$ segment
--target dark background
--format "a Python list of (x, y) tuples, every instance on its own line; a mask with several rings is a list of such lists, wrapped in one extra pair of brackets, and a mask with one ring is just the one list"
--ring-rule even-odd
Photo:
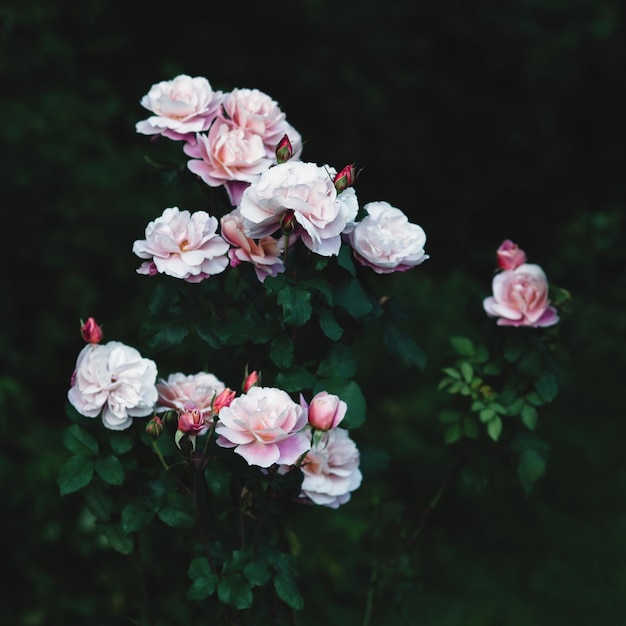
[[(374, 606), (371, 623), (494, 626), (619, 624), (626, 621), (626, 521), (624, 447), (623, 357), (625, 292), (623, 235), (626, 182), (624, 174), (626, 29), (623, 3), (616, 0), (384, 2), (204, 3), (179, 2), (168, 6), (138, 2), (28, 0), (0, 8), (3, 214), (0, 331), (1, 470), (3, 507), (2, 560), (13, 589), (4, 586), (1, 622), (29, 626), (87, 622), (96, 625), (127, 624), (135, 581), (125, 558), (102, 547), (85, 517), (79, 496), (59, 497), (55, 478), (67, 457), (60, 435), (68, 420), (62, 408), (80, 342), (79, 319), (93, 315), (104, 324), (106, 337), (138, 345), (137, 328), (153, 284), (136, 274), (132, 243), (166, 206), (202, 209), (202, 193), (179, 185), (162, 186), (151, 178), (143, 155), (180, 154), (135, 133), (133, 124), (148, 115), (138, 102), (152, 84), (182, 74), (206, 76), (215, 89), (258, 88), (274, 97), (306, 141), (303, 159), (340, 167), (353, 161), (363, 169), (356, 188), (361, 203), (387, 199), (427, 230), (429, 262), (382, 285), (415, 309), (407, 328), (429, 355), (427, 369), (419, 376), (397, 373), (373, 347), (361, 363), (370, 409), (367, 424), (353, 435), (359, 444), (376, 441), (392, 458), (388, 469), (365, 483), (339, 512), (315, 508), (295, 522), (301, 545), (301, 585), (307, 606), (300, 623), (361, 624), (371, 561), (398, 520), (410, 528), (453, 464), (436, 415), (443, 400), (434, 392), (441, 365), (451, 359), (447, 336), (474, 332), (485, 322), (480, 303), (489, 292), (495, 249), (505, 237), (518, 242), (554, 283), (572, 292), (572, 306), (559, 327), (564, 367), (560, 397), (541, 413), (538, 434), (552, 446), (547, 473), (531, 497), (523, 494), (511, 465), (494, 455), (479, 472), (482, 481), (460, 480), (451, 485), (421, 537)], [(154, 563), (167, 576), (171, 563)]]

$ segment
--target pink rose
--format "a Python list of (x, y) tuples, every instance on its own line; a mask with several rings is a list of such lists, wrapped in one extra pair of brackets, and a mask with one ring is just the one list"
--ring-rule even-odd
[(101, 341), (103, 336), (103, 332), (101, 326), (97, 324), (93, 317), (89, 317), (86, 322), (82, 324), (81, 331), (82, 336), (84, 340), (88, 343), (92, 343), (97, 344)]
[[(347, 429), (336, 428), (327, 432), (323, 441), (317, 446), (310, 449), (304, 459), (301, 467), (304, 477), (301, 488), (301, 498), (306, 502), (310, 502), (336, 509), (350, 499), (352, 491), (356, 490), (361, 484), (362, 475), (359, 469), (360, 456), (356, 444), (350, 439)], [(309, 431), (308, 437), (312, 438)]]
[(369, 267), (377, 273), (381, 274), (407, 270), (422, 263), (430, 257), (423, 252), (427, 236), (421, 226), (411, 223), (403, 212), (384, 201), (367, 203), (364, 208), (368, 214), (362, 221), (349, 225), (345, 233), (352, 247), (355, 258), (364, 266)]
[(358, 204), (355, 192), (350, 187), (338, 195), (332, 180), (336, 172), (331, 168), (320, 167), (312, 163), (289, 161), (272, 167), (262, 174), (243, 194), (240, 205), (240, 210), (244, 220), (244, 229), (248, 237), (257, 238), (270, 235), (278, 229), (285, 216), (292, 215), (297, 225), (297, 231), (306, 247), (316, 253), (324, 256), (337, 255), (341, 245), (341, 234), (348, 222), (354, 219), (358, 211)]
[(243, 262), (253, 263), (258, 280), (263, 283), (267, 276), (275, 276), (280, 273), (284, 272), (284, 264), (281, 255), (284, 244), (283, 240), (277, 240), (270, 236), (261, 238), (256, 242), (244, 234), (243, 221), (239, 209), (235, 209), (221, 218), (221, 233), (225, 240), (233, 246), (229, 251), (230, 264), (234, 267)]
[(300, 432), (306, 425), (306, 412), (290, 398), (287, 393), (279, 389), (253, 386), (246, 394), (234, 399), (230, 406), (221, 410), (216, 430), (218, 435), (217, 444), (226, 448), (231, 447), (251, 465), (267, 468), (274, 464), (292, 465), (310, 448), (309, 441), (304, 433)]
[(322, 391), (315, 395), (308, 407), (308, 421), (311, 426), (318, 430), (326, 431), (336, 427), (343, 419), (347, 411), (347, 404), (335, 395)]
[(136, 349), (115, 341), (104, 344), (89, 343), (83, 348), (78, 357), (71, 387), (68, 393), (68, 400), (80, 414), (87, 417), (96, 417), (101, 413), (104, 426), (113, 430), (123, 430), (131, 426), (133, 417), (144, 417), (151, 413), (158, 396), (155, 384), (157, 373), (156, 364), (151, 360), (142, 357)]
[(284, 135), (287, 135), (292, 146), (296, 146), (295, 151), (297, 155), (301, 146), (301, 136), (291, 125), (286, 122), (285, 115), (274, 100), (266, 94), (256, 89), (234, 89), (225, 96), (223, 106), (225, 114), (235, 126), (259, 136), (262, 140), (266, 150), (266, 156), (274, 158), (276, 149)]
[(137, 132), (148, 135), (160, 134), (174, 140), (194, 140), (195, 133), (206, 131), (218, 112), (223, 96), (222, 92), (214, 92), (207, 79), (202, 77), (193, 78), (186, 75), (180, 75), (170, 81), (162, 81), (152, 86), (147, 95), (142, 98), (141, 105), (155, 114), (151, 117), (136, 124)]
[(161, 217), (150, 223), (145, 231), (146, 239), (134, 241), (133, 252), (141, 258), (151, 260), (142, 264), (137, 272), (141, 274), (153, 275), (157, 271), (190, 282), (197, 283), (212, 275), (222, 272), (228, 265), (227, 253), (229, 246), (216, 232), (218, 224), (217, 219), (202, 211), (198, 211), (192, 214), (188, 211), (181, 211), (176, 207), (165, 209)]
[(560, 320), (554, 307), (549, 306), (547, 277), (541, 267), (533, 264), (521, 264), (513, 270), (505, 270), (495, 275), (492, 284), (493, 296), (485, 299), (483, 303), (484, 308), (489, 316), (499, 317), (497, 324), (503, 326), (518, 326), (547, 327), (555, 324)]
[(197, 134), (197, 144), (185, 143), (184, 152), (194, 158), (187, 163), (189, 170), (200, 177), (208, 185), (214, 187), (225, 185), (233, 205), (237, 205), (245, 188), (274, 163), (274, 155), (268, 156), (261, 136), (222, 120), (218, 119), (211, 127), (207, 135)]
[(158, 412), (169, 410), (184, 411), (186, 403), (190, 403), (202, 411), (211, 411), (214, 398), (224, 391), (226, 385), (210, 373), (200, 372), (193, 375), (187, 375), (180, 373), (172, 373), (166, 380), (160, 379), (156, 386), (158, 393)]
[(190, 402), (186, 402), (184, 410), (179, 414), (177, 426), (177, 430), (185, 434), (193, 436), (202, 436), (209, 430), (212, 420), (210, 416)]
[(520, 249), (517, 245), (510, 240), (506, 239), (500, 246), (497, 251), (497, 261), (499, 269), (510, 270), (514, 270), (519, 266), (526, 262), (526, 255), (524, 251)]

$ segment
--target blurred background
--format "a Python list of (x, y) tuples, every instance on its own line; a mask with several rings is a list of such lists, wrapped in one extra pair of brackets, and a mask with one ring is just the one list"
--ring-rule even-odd
[[(148, 115), (138, 102), (153, 84), (182, 73), (207, 77), (215, 89), (257, 88), (273, 96), (305, 140), (303, 159), (340, 167), (353, 162), (363, 170), (356, 185), (360, 203), (386, 199), (426, 229), (429, 262), (386, 283), (414, 311), (406, 327), (428, 356), (426, 369), (417, 375), (394, 370), (374, 349), (365, 352), (361, 376), (368, 394), (369, 420), (353, 437), (361, 446), (374, 442), (390, 456), (387, 468), (371, 475), (340, 512), (314, 508), (293, 523), (301, 545), (301, 585), (306, 607), (298, 623), (362, 624), (373, 562), (398, 525), (415, 524), (455, 462), (436, 415), (445, 399), (435, 389), (443, 365), (452, 359), (447, 336), (472, 333), (485, 322), (481, 302), (489, 293), (497, 246), (507, 237), (517, 242), (554, 283), (572, 292), (572, 306), (559, 327), (563, 367), (560, 396), (541, 413), (537, 434), (551, 446), (547, 473), (530, 497), (520, 487), (513, 464), (496, 454), (450, 485), (419, 539), (402, 557), (396, 577), (384, 582), (373, 602), (371, 624), (538, 626), (626, 623), (626, 482), (623, 384), (626, 293), (624, 277), (626, 54), (625, 6), (617, 0), (391, 1), (260, 3), (179, 2), (174, 5), (104, 0), (28, 0), (0, 7), (3, 225), (2, 305), (0, 309), (0, 405), (2, 412), (0, 464), (3, 499), (2, 561), (5, 572), (0, 622), (25, 626), (90, 622), (95, 625), (129, 624), (136, 577), (126, 558), (103, 547), (85, 522), (79, 495), (60, 497), (55, 478), (68, 455), (61, 442), (68, 382), (81, 344), (78, 320), (93, 316), (103, 324), (106, 337), (141, 347), (136, 333), (153, 284), (136, 273), (132, 244), (167, 206), (201, 210), (203, 197), (196, 189), (155, 181), (143, 156), (183, 155), (134, 132), (134, 124)], [(186, 623), (175, 591), (161, 600), (168, 624)], [(165, 562), (153, 566), (165, 576), (175, 565)]]

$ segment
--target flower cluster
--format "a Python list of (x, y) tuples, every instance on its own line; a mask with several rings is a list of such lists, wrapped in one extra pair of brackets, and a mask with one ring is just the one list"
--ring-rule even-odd
[(134, 242), (133, 252), (145, 261), (137, 271), (149, 275), (162, 273), (191, 282), (198, 282), (242, 263), (252, 263), (259, 281), (284, 272), (284, 256), (299, 240), (308, 249), (321, 256), (337, 256), (344, 241), (351, 246), (356, 261), (378, 273), (404, 271), (421, 263), (428, 258), (424, 251), (426, 237), (422, 227), (410, 223), (402, 211), (383, 201), (366, 204), (363, 208), (367, 216), (358, 222), (359, 205), (353, 185), (356, 177), (352, 164), (337, 172), (334, 167), (301, 161), (302, 137), (290, 124), (276, 102), (256, 89), (235, 89), (229, 93), (214, 92), (206, 78), (182, 76), (153, 86), (140, 102), (155, 115), (137, 124), (137, 131), (184, 142), (183, 151), (189, 156), (188, 169), (211, 187), (225, 187), (234, 209), (220, 218), (221, 233), (217, 234), (218, 220), (203, 211), (181, 211), (176, 207), (169, 208), (146, 228), (145, 239)]
[(484, 299), (483, 306), (489, 316), (498, 318), (497, 324), (501, 326), (514, 326), (547, 327), (555, 324), (560, 320), (555, 307), (550, 306), (548, 281), (545, 273), (539, 265), (526, 263), (526, 253), (510, 240), (504, 240), (497, 252), (497, 262), (501, 271), (495, 275), (492, 284), (493, 295)]

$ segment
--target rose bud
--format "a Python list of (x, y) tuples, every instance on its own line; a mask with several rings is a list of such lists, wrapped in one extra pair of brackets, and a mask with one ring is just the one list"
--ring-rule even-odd
[(146, 432), (151, 439), (156, 439), (160, 437), (163, 432), (164, 428), (162, 420), (157, 416), (155, 416), (151, 419), (150, 419), (146, 425)]
[(285, 134), (278, 144), (275, 151), (277, 161), (277, 165), (285, 162), (292, 158), (293, 154), (293, 148), (291, 143), (287, 135)]
[(81, 333), (83, 338), (87, 343), (98, 344), (102, 339), (103, 334), (102, 329), (95, 321), (94, 317), (89, 317), (87, 321), (83, 323), (81, 319)]
[(228, 388), (226, 388), (218, 395), (217, 395), (213, 401), (212, 406), (213, 413), (217, 415), (221, 410), (221, 409), (230, 405), (235, 397), (236, 393)]
[(256, 370), (251, 373), (247, 375), (242, 385), (242, 389), (244, 393), (247, 393), (252, 387), (260, 385), (260, 374)]
[(340, 193), (348, 187), (352, 186), (355, 180), (355, 168), (353, 164), (351, 164), (346, 166), (339, 172), (335, 176), (333, 180), (334, 185), (336, 189), (337, 193)]
[(344, 401), (340, 400), (338, 396), (322, 391), (314, 396), (308, 408), (308, 422), (314, 429), (325, 431), (336, 427), (343, 419), (347, 410), (347, 405)]
[(208, 431), (210, 424), (210, 420), (207, 422), (202, 411), (201, 411), (191, 403), (186, 402), (184, 411), (179, 415), (177, 429), (183, 433), (196, 436), (197, 435), (203, 435)]
[(519, 248), (518, 245), (507, 239), (500, 246), (497, 251), (497, 262), (500, 269), (507, 270), (514, 270), (521, 265), (525, 263), (526, 259), (526, 255), (524, 251)]
[(293, 210), (288, 210), (283, 216), (280, 222), (281, 232), (285, 235), (289, 235), (293, 233), (297, 223), (294, 212)]

